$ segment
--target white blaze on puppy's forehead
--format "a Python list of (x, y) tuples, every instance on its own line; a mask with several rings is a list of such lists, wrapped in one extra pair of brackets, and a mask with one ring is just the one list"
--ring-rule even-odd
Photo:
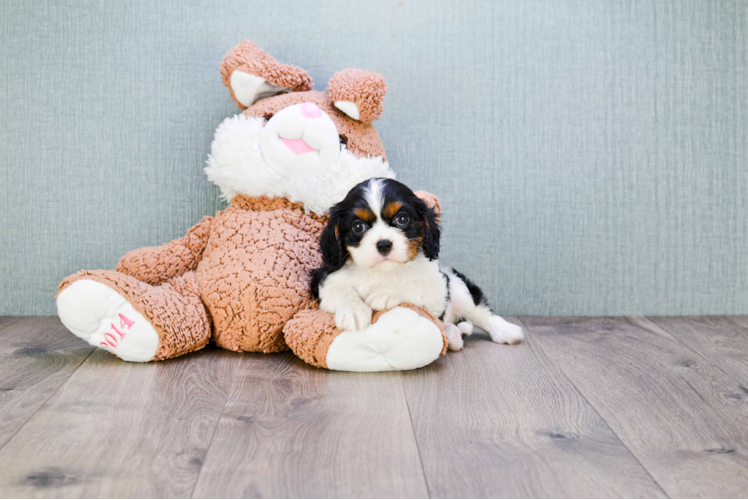
[(371, 210), (376, 216), (378, 221), (381, 217), (381, 212), (384, 201), (383, 188), (383, 179), (371, 179), (368, 183), (365, 192), (365, 200)]

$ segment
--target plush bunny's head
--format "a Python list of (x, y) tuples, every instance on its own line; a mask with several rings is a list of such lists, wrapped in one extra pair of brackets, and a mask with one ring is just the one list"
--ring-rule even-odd
[(206, 171), (209, 179), (220, 187), (225, 198), (229, 199), (236, 195), (283, 197), (304, 204), (307, 210), (322, 214), (342, 199), (353, 186), (372, 177), (395, 177), (385, 159), (384, 146), (371, 122), (381, 116), (386, 85), (381, 75), (360, 70), (349, 69), (335, 74), (329, 83), (327, 92), (312, 91), (312, 80), (304, 70), (279, 63), (251, 42), (244, 41), (232, 49), (221, 64), (221, 74), (235, 101), (245, 112), (225, 120), (217, 129)]

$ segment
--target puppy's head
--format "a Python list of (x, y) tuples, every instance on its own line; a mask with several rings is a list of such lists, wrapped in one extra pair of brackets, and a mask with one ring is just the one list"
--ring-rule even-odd
[(349, 258), (359, 267), (385, 269), (395, 267), (413, 260), (421, 253), (430, 260), (438, 258), (440, 233), (437, 214), (422, 200), (403, 184), (391, 179), (376, 178), (362, 182), (351, 190), (344, 200), (331, 209), (329, 222), (321, 236), (321, 250), (326, 264), (338, 268), (343, 266)]

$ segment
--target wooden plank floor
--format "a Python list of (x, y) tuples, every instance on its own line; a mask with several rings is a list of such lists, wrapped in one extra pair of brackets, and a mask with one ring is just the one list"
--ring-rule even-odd
[(748, 316), (658, 318), (514, 318), (528, 329), (527, 341), (517, 346), (494, 345), (481, 333), (467, 338), (464, 351), (448, 354), (427, 368), (410, 372), (371, 374), (335, 373), (310, 367), (288, 353), (273, 355), (240, 354), (209, 348), (176, 360), (146, 364), (128, 364), (75, 338), (54, 318), (0, 317), (0, 497), (691, 497), (744, 497), (748, 495)]

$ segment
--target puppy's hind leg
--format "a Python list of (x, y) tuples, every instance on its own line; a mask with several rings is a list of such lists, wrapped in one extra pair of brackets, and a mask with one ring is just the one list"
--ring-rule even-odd
[(524, 333), (522, 328), (507, 321), (501, 317), (493, 314), (482, 291), (479, 287), (462, 274), (452, 269), (452, 274), (450, 278), (450, 300), (451, 310), (454, 317), (466, 320), (458, 324), (458, 328), (467, 326), (462, 323), (470, 322), (490, 335), (493, 342), (507, 344), (514, 344), (524, 339)]
[(510, 323), (503, 318), (494, 314), (487, 310), (487, 316), (486, 320), (480, 322), (476, 322), (477, 326), (485, 331), (490, 335), (493, 342), (507, 344), (515, 344), (524, 339), (524, 332), (521, 326)]

